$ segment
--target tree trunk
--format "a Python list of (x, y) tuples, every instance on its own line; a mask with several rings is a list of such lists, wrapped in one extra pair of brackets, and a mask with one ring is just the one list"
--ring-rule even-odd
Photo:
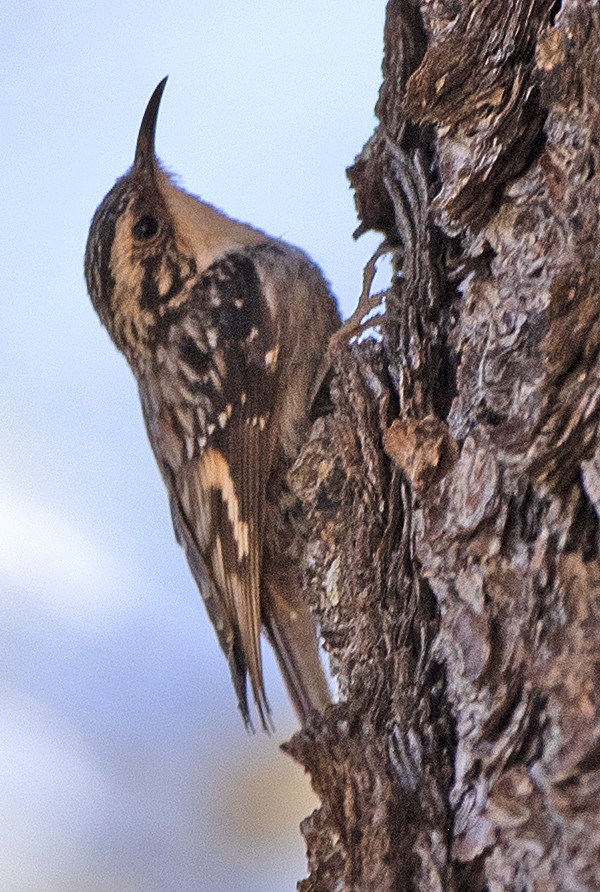
[(331, 390), (334, 413), (319, 419), (292, 477), (311, 531), (306, 553), (307, 588), (321, 594), (315, 606), (339, 685), (341, 702), (285, 746), (307, 769), (323, 805), (303, 823), (311, 875), (299, 885), (301, 892), (415, 890), (600, 890), (600, 565), (598, 555), (600, 496), (600, 259), (598, 250), (600, 191), (600, 9), (591, 0), (390, 0), (387, 11), (383, 83), (377, 107), (379, 125), (349, 172), (363, 228), (383, 232), (395, 264), (380, 341), (348, 346), (338, 358)]

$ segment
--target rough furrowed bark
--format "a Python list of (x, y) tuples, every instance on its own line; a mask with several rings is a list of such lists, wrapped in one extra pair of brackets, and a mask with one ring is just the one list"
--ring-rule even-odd
[(305, 556), (306, 577), (339, 685), (340, 701), (325, 717), (299, 733), (285, 747), (308, 771), (323, 805), (304, 824), (310, 875), (299, 886), (305, 892), (332, 890), (600, 890), (600, 569), (598, 548), (600, 500), (600, 259), (598, 245), (600, 194), (600, 9), (593, 0), (392, 0), (388, 5), (378, 127), (349, 171), (363, 228), (383, 232), (395, 264), (380, 341), (349, 346), (337, 362), (332, 388), (333, 413), (318, 420), (291, 480), (304, 505), (310, 534)]

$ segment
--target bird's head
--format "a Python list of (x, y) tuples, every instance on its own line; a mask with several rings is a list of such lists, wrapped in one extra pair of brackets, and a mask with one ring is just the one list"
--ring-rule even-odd
[(263, 232), (231, 218), (177, 186), (158, 161), (155, 149), (155, 134), (158, 111), (167, 78), (158, 84), (147, 105), (139, 131), (133, 166), (115, 184), (98, 207), (91, 224), (85, 255), (85, 273), (87, 285), (93, 304), (116, 344), (130, 360), (140, 357), (148, 347), (162, 318), (186, 299), (192, 281), (224, 255), (268, 240)]
[(184, 238), (178, 238), (177, 214), (170, 205), (169, 193), (181, 192), (161, 168), (155, 152), (155, 133), (159, 105), (166, 83), (166, 77), (157, 86), (146, 108), (139, 131), (133, 165), (127, 173), (117, 181), (101, 203), (92, 220), (85, 253), (85, 275), (88, 289), (94, 306), (118, 347), (131, 359), (144, 351), (160, 318), (161, 310), (182, 292), (184, 281), (195, 274), (193, 251)]

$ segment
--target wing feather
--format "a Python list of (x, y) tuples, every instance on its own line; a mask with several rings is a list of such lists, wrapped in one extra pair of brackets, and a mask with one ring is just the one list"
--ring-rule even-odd
[(244, 719), (249, 722), (245, 689), (247, 672), (260, 720), (268, 728), (269, 708), (265, 693), (260, 645), (261, 619), (260, 586), (267, 484), (270, 474), (273, 448), (270, 420), (276, 400), (276, 377), (273, 352), (277, 347), (277, 332), (251, 259), (241, 253), (220, 260), (198, 282), (190, 299), (166, 328), (165, 348), (157, 351), (157, 367), (139, 383), (149, 437), (171, 496), (173, 521), (227, 657)]

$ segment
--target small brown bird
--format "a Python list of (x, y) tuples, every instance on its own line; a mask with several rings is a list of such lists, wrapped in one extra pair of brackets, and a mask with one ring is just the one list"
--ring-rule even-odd
[(179, 188), (161, 167), (154, 150), (156, 120), (166, 78), (155, 89), (141, 122), (133, 167), (117, 181), (95, 212), (86, 246), (85, 275), (92, 302), (117, 347), (124, 353), (136, 378), (149, 439), (168, 491), (174, 527), (228, 660), (240, 708), (246, 725), (251, 728), (247, 694), (247, 675), (263, 728), (268, 729), (270, 713), (264, 686), (260, 639), (261, 628), (272, 644), (300, 721), (329, 704), (329, 691), (318, 654), (314, 622), (302, 594), (298, 570), (286, 554), (290, 532), (286, 517), (291, 501), (284, 479), (310, 429), (312, 404), (330, 337), (340, 324), (336, 303), (318, 267), (300, 250), (232, 218)]

